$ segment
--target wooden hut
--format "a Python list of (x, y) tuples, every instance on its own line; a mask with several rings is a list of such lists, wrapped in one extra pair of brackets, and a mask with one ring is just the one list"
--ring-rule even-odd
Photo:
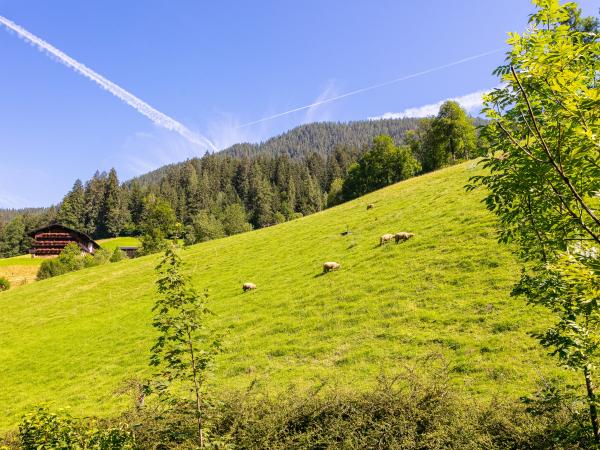
[(60, 254), (63, 249), (70, 243), (76, 243), (81, 249), (82, 253), (95, 254), (93, 253), (101, 247), (86, 234), (59, 224), (53, 224), (30, 232), (29, 236), (34, 239), (29, 253), (34, 257), (54, 257)]

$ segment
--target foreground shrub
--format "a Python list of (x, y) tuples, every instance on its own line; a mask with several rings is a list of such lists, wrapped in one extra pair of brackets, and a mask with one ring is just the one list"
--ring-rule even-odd
[[(460, 395), (448, 387), (447, 378), (441, 375), (430, 381), (424, 381), (410, 371), (402, 377), (392, 379), (381, 377), (373, 389), (362, 393), (344, 391), (322, 387), (303, 392), (292, 390), (273, 395), (249, 391), (231, 393), (211, 405), (207, 421), (207, 442), (215, 448), (268, 449), (553, 449), (593, 448), (591, 431), (585, 421), (586, 413), (585, 404), (561, 393), (554, 387), (545, 387), (531, 397), (519, 402), (500, 401), (482, 402)], [(139, 424), (136, 428), (136, 445), (142, 449), (191, 448), (197, 430), (193, 405), (181, 403), (168, 410), (150, 406), (132, 410), (119, 420)]]
[[(425, 381), (413, 372), (408, 372), (401, 377), (393, 378), (380, 377), (373, 389), (364, 392), (344, 391), (323, 386), (307, 391), (290, 390), (272, 395), (249, 390), (230, 393), (207, 405), (205, 429), (207, 448), (266, 449), (554, 449), (580, 449), (595, 448), (584, 401), (574, 395), (560, 391), (550, 383), (546, 383), (534, 394), (519, 402), (493, 400), (486, 403), (461, 395), (450, 388), (445, 376), (437, 375)], [(136, 406), (118, 418), (104, 421), (78, 420), (62, 412), (57, 414), (41, 408), (24, 417), (17, 438), (7, 438), (4, 442), (12, 448), (39, 449), (91, 448), (96, 449), (197, 449), (197, 418), (193, 402), (181, 402), (165, 405), (162, 401), (144, 405), (142, 383), (133, 383)]]
[(8, 279), (4, 277), (0, 277), (0, 292), (10, 289), (10, 283)]
[(224, 437), (237, 448), (307, 449), (360, 449), (496, 449), (519, 448), (589, 448), (591, 433), (577, 422), (571, 411), (561, 404), (557, 409), (534, 415), (523, 404), (493, 401), (487, 405), (462, 398), (448, 389), (445, 383), (416, 383), (405, 384), (403, 380), (384, 380), (380, 381), (374, 390), (359, 394), (335, 392), (321, 393), (314, 391), (300, 395), (287, 393), (275, 396), (262, 396), (234, 395), (225, 400), (213, 425), (213, 434)]
[(93, 420), (80, 420), (72, 418), (69, 414), (63, 411), (56, 413), (50, 412), (46, 407), (39, 407), (33, 412), (24, 416), (19, 428), (20, 447), (25, 450), (66, 449), (106, 449), (114, 450), (135, 448), (133, 435), (126, 426), (115, 427), (99, 427), (97, 422)]

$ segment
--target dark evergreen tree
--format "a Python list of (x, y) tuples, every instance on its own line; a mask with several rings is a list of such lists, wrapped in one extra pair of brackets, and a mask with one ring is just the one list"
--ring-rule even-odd
[(105, 195), (103, 205), (101, 209), (101, 215), (103, 226), (109, 236), (118, 236), (125, 227), (129, 220), (130, 216), (129, 212), (127, 208), (127, 203), (121, 190), (116, 171), (113, 167), (110, 172), (106, 181)]
[(85, 226), (85, 197), (84, 188), (82, 183), (79, 179), (75, 181), (72, 189), (64, 198), (59, 207), (57, 218), (58, 222), (65, 226), (73, 228), (77, 230), (83, 230)]
[(86, 183), (84, 196), (85, 202), (85, 210), (84, 231), (94, 237), (106, 236), (106, 227), (102, 220), (102, 214), (106, 189), (106, 173), (101, 173), (97, 170), (91, 180)]
[(144, 206), (144, 192), (140, 184), (136, 179), (131, 184), (128, 193), (128, 207), (130, 215), (131, 220), (134, 226), (138, 228), (141, 222)]

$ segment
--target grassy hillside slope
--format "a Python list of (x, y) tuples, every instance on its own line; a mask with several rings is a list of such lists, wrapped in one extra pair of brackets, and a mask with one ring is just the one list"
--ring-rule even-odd
[[(325, 378), (338, 385), (359, 388), (373, 382), (382, 369), (389, 373), (435, 352), (447, 356), (455, 385), (477, 396), (518, 395), (528, 392), (541, 374), (562, 375), (526, 333), (534, 329), (541, 316), (508, 294), (519, 270), (508, 250), (496, 244), (493, 217), (482, 208), (480, 192), (466, 194), (463, 187), (474, 172), (471, 162), (397, 184), (336, 208), (277, 226), (193, 246), (182, 252), (196, 287), (209, 291), (216, 327), (232, 326), (216, 377), (218, 389), (241, 388), (256, 378), (263, 389), (283, 389), (291, 384), (308, 385)], [(75, 414), (110, 414), (127, 404), (128, 399), (114, 395), (125, 379), (145, 377), (153, 332), (150, 323), (157, 255), (83, 270), (0, 293), (0, 428), (14, 425), (23, 411), (38, 402), (52, 402), (57, 406), (70, 406)], [(405, 244), (378, 247), (378, 238), (383, 232), (412, 231), (417, 235)], [(321, 276), (321, 263), (332, 260), (343, 263), (342, 270)], [(258, 290), (243, 294), (241, 286), (246, 280), (258, 284)], [(375, 203), (374, 209), (365, 210), (368, 203)], [(350, 235), (340, 235), (348, 227)]]

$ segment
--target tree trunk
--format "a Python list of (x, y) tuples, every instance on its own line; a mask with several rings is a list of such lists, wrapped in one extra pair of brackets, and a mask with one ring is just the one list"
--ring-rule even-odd
[(592, 385), (591, 373), (588, 364), (584, 368), (584, 372), (587, 394), (589, 404), (590, 414), (590, 418), (594, 435), (594, 439), (596, 443), (600, 443), (600, 437), (598, 421), (596, 402), (593, 383)]
[(191, 334), (188, 329), (187, 335), (188, 337), (188, 342), (191, 358), (195, 397), (196, 401), (196, 409), (198, 430), (199, 444), (201, 448), (204, 448), (204, 438), (202, 426), (202, 421), (201, 412), (202, 410), (201, 403), (200, 384), (198, 378), (198, 372), (196, 364), (194, 349)]

